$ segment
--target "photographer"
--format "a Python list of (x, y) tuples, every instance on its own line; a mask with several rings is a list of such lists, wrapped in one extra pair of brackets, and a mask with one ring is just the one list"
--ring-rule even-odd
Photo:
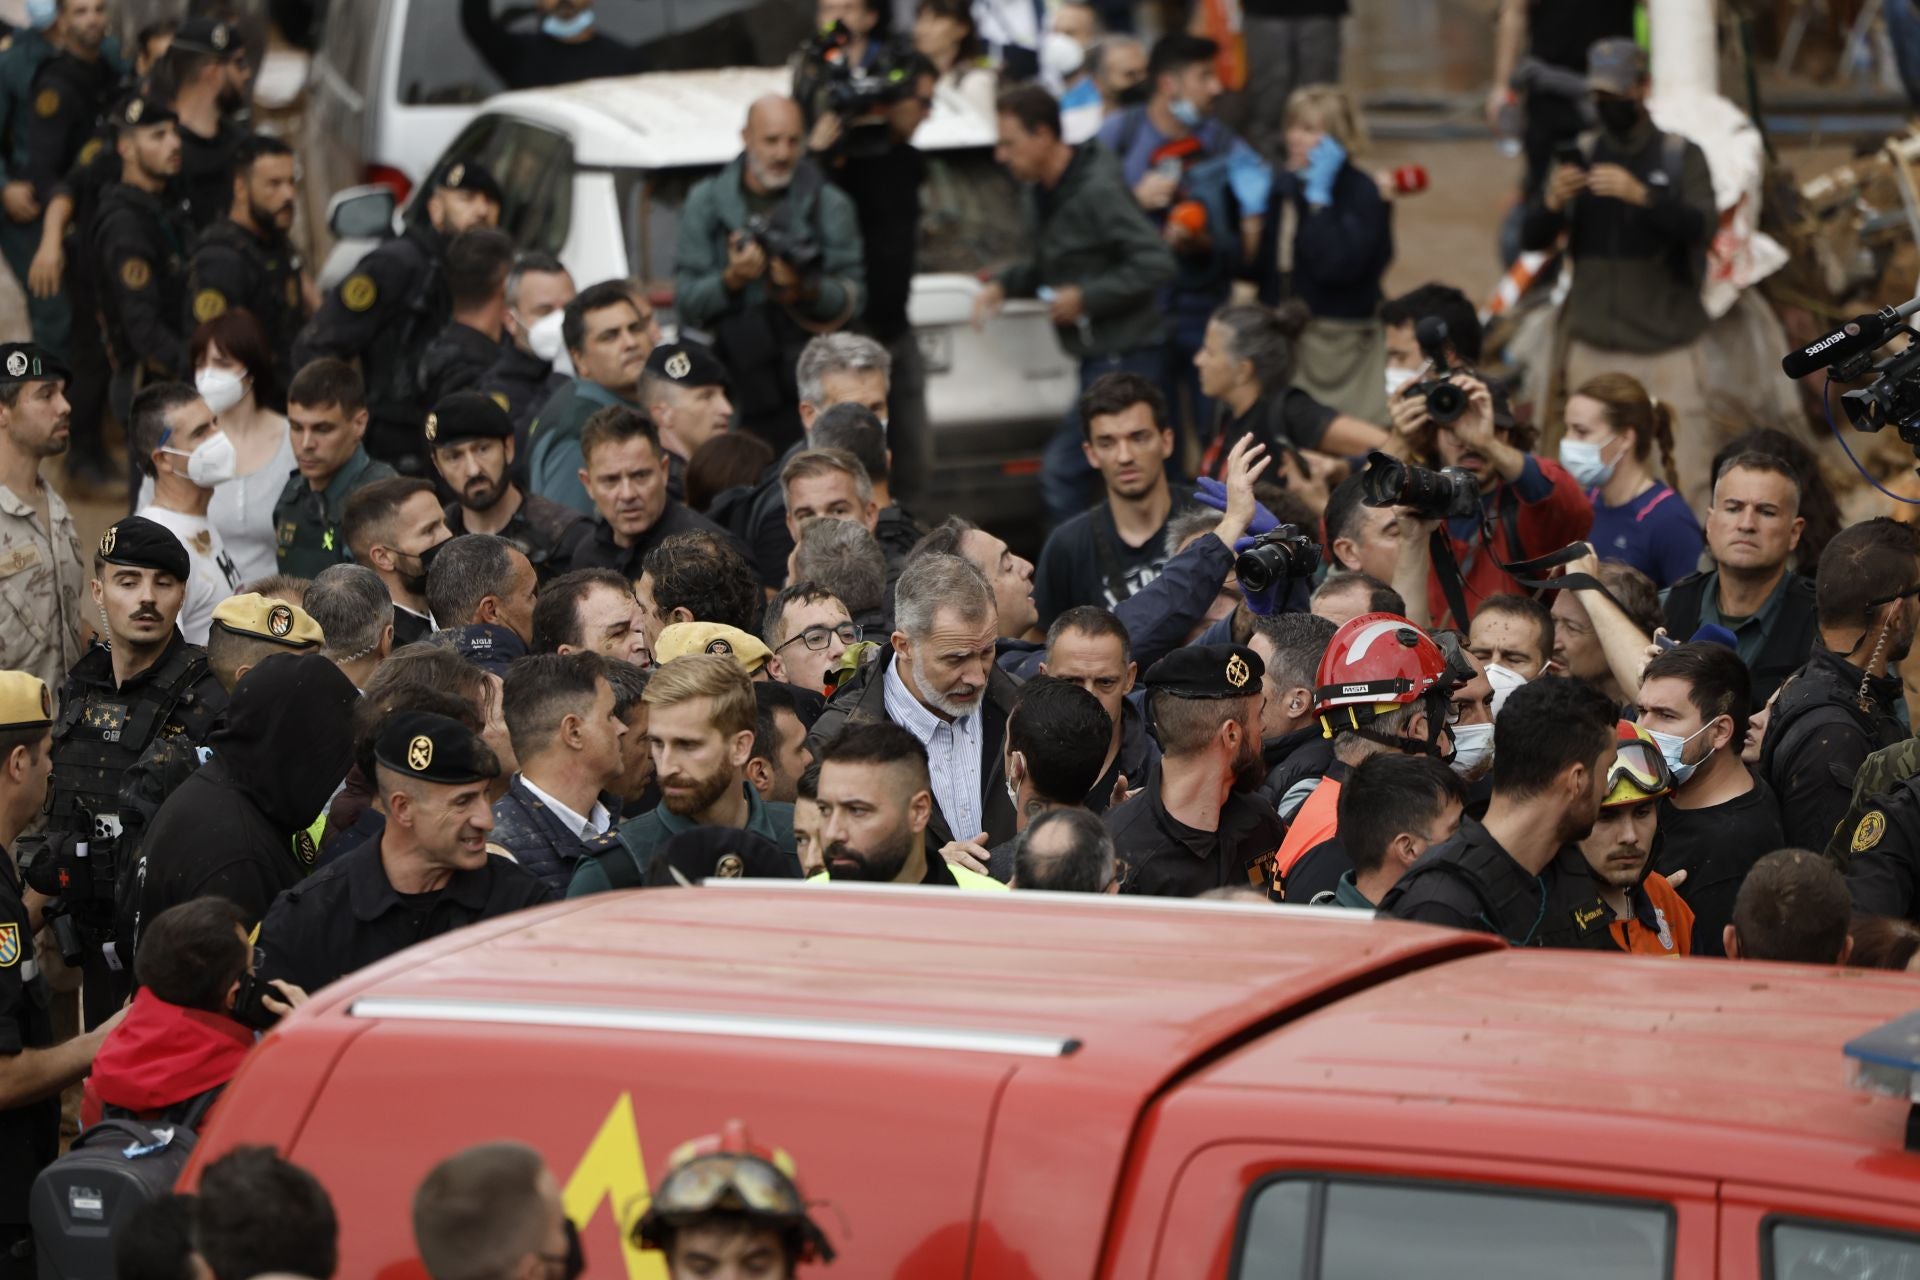
[(677, 310), (684, 326), (711, 334), (715, 352), (736, 379), (740, 427), (759, 434), (781, 451), (801, 437), (794, 366), (809, 337), (841, 329), (860, 312), (866, 290), (862, 242), (854, 202), (823, 178), (819, 167), (802, 155), (804, 126), (800, 109), (791, 99), (767, 96), (752, 104), (742, 135), (744, 152), (720, 173), (695, 185), (684, 206), (676, 265)]

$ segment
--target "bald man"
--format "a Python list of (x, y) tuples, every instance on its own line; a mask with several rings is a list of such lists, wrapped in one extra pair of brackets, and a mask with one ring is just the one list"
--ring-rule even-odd
[(714, 334), (714, 348), (731, 373), (740, 424), (782, 450), (802, 437), (794, 370), (801, 349), (814, 333), (837, 331), (859, 315), (864, 304), (863, 248), (854, 204), (806, 156), (802, 113), (792, 99), (770, 94), (751, 105), (742, 133), (743, 153), (718, 174), (695, 186), (684, 205), (676, 264), (676, 305), (682, 325)]

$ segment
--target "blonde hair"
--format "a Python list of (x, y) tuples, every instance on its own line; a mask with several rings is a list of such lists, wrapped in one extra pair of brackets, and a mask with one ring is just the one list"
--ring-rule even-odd
[(1352, 156), (1367, 149), (1370, 140), (1350, 95), (1340, 86), (1332, 84), (1310, 84), (1295, 89), (1288, 98), (1285, 109), (1285, 126), (1290, 127), (1298, 123), (1319, 128), (1333, 138)]
[(652, 673), (641, 699), (648, 707), (671, 707), (702, 697), (710, 699), (710, 722), (725, 736), (756, 730), (757, 702), (750, 679), (733, 656), (715, 654), (687, 654), (667, 662)]

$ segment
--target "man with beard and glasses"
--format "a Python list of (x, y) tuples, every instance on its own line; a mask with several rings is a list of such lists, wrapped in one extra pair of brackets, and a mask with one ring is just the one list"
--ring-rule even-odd
[(1138, 794), (1105, 816), (1119, 855), (1131, 867), (1121, 893), (1192, 898), (1217, 888), (1266, 885), (1271, 879), (1274, 853), (1286, 831), (1271, 806), (1255, 792), (1265, 775), (1260, 732), (1265, 664), (1253, 650), (1239, 644), (1186, 647), (1157, 662), (1145, 676), (1149, 715), (1164, 752)]
[(767, 838), (784, 852), (794, 849), (792, 804), (764, 801), (747, 778), (759, 710), (752, 683), (731, 655), (691, 654), (666, 663), (651, 674), (642, 697), (648, 712), (646, 731), (662, 801), (660, 807), (620, 825), (618, 846), (582, 859), (566, 892), (568, 898), (645, 884), (647, 869), (659, 848), (674, 836), (695, 827), (741, 828)]
[(25, 671), (53, 688), (81, 655), (82, 593), (86, 572), (73, 519), (60, 495), (40, 476), (41, 461), (64, 453), (68, 446), (71, 410), (66, 395), (68, 370), (52, 352), (31, 343), (0, 344), (0, 560), (19, 569), (0, 578), (0, 605), (23, 624), (0, 628), (0, 669)]
[[(1659, 800), (1673, 788), (1672, 776), (1650, 732), (1623, 720), (1618, 724), (1618, 754), (1593, 832), (1576, 847), (1563, 849), (1557, 859), (1559, 902), (1548, 904), (1548, 920), (1570, 911), (1591, 915), (1591, 898), (1596, 886), (1607, 912), (1581, 930), (1583, 943), (1638, 954), (1669, 956), (1690, 955), (1694, 915), (1665, 876), (1652, 869)], [(1605, 922), (1605, 931), (1593, 926)]]
[(271, 135), (255, 134), (241, 142), (234, 152), (231, 200), (225, 215), (200, 234), (189, 263), (187, 289), (192, 320), (202, 324), (234, 309), (246, 309), (259, 323), (273, 355), (279, 379), (291, 376), (292, 345), (310, 310), (302, 256), (289, 240), (298, 198), (296, 163), (291, 146)]
[(206, 16), (184, 20), (164, 56), (159, 82), (175, 87), (169, 107), (179, 117), (183, 157), (181, 175), (194, 228), (206, 228), (227, 211), (231, 200), (233, 157), (246, 134), (232, 120), (246, 105), (252, 71), (241, 30), (233, 23)]
[(566, 570), (574, 548), (591, 534), (591, 524), (572, 508), (526, 491), (512, 478), (517, 449), (512, 420), (491, 395), (463, 390), (441, 400), (429, 416), (425, 430), (432, 463), (444, 484), (456, 496), (444, 509), (446, 524), (453, 534), (486, 533), (503, 537), (521, 550), (533, 564), (543, 583)]
[(342, 534), (357, 563), (373, 570), (386, 587), (394, 605), (394, 646), (398, 647), (424, 639), (434, 631), (426, 594), (430, 553), (454, 536), (449, 530), (431, 484), (425, 480), (397, 477), (367, 485), (348, 500), (342, 519)]
[(826, 869), (812, 879), (936, 886), (981, 890), (1005, 890), (999, 881), (950, 863), (930, 850), (929, 826), (936, 810), (925, 749), (917, 737), (901, 726), (885, 721), (849, 726), (821, 751), (816, 801), (820, 825), (819, 837)]
[(1617, 753), (1615, 709), (1592, 687), (1565, 678), (1546, 677), (1513, 692), (1496, 724), (1492, 798), (1484, 820), (1465, 819), (1455, 837), (1428, 850), (1382, 900), (1383, 915), (1496, 934), (1517, 946), (1579, 946), (1577, 916), (1547, 918), (1561, 851), (1586, 839), (1594, 830)]

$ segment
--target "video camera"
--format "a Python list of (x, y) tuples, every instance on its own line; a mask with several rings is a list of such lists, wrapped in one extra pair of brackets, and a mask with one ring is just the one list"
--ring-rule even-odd
[(870, 68), (853, 67), (843, 54), (852, 41), (852, 33), (842, 21), (836, 21), (825, 26), (803, 49), (802, 60), (817, 67), (822, 78), (814, 105), (839, 116), (848, 124), (903, 99), (912, 89), (899, 51), (893, 45), (881, 45), (876, 63)]
[[(1854, 429), (1872, 434), (1890, 426), (1920, 456), (1920, 334), (1904, 322), (1920, 311), (1920, 296), (1897, 306), (1858, 316), (1838, 329), (1783, 357), (1782, 368), (1789, 378), (1799, 379), (1824, 369), (1831, 380), (1854, 381), (1873, 373), (1866, 385), (1842, 393), (1841, 403)], [(1876, 364), (1873, 353), (1901, 333), (1910, 339), (1905, 349)]]
[(1260, 536), (1251, 547), (1236, 558), (1234, 572), (1243, 590), (1250, 595), (1262, 594), (1277, 584), (1309, 578), (1319, 569), (1322, 556), (1321, 548), (1296, 525), (1282, 524)]
[(88, 953), (113, 940), (117, 931), (116, 906), (119, 867), (116, 852), (120, 833), (117, 816), (96, 816), (80, 810), (82, 832), (45, 832), (20, 839), (17, 849), (26, 886), (50, 899), (44, 911), (63, 961), (72, 968), (82, 964)]
[(1422, 519), (1478, 518), (1481, 510), (1479, 481), (1469, 472), (1460, 468), (1446, 468), (1435, 471), (1404, 462), (1376, 450), (1369, 455), (1361, 477), (1364, 505), (1371, 507), (1403, 507), (1411, 509)]
[(1450, 336), (1445, 322), (1430, 315), (1416, 324), (1415, 335), (1421, 350), (1432, 365), (1433, 376), (1412, 385), (1401, 393), (1406, 397), (1424, 397), (1429, 419), (1437, 425), (1451, 424), (1462, 416), (1468, 405), (1468, 395), (1449, 380), (1458, 370), (1451, 368), (1445, 358)]

